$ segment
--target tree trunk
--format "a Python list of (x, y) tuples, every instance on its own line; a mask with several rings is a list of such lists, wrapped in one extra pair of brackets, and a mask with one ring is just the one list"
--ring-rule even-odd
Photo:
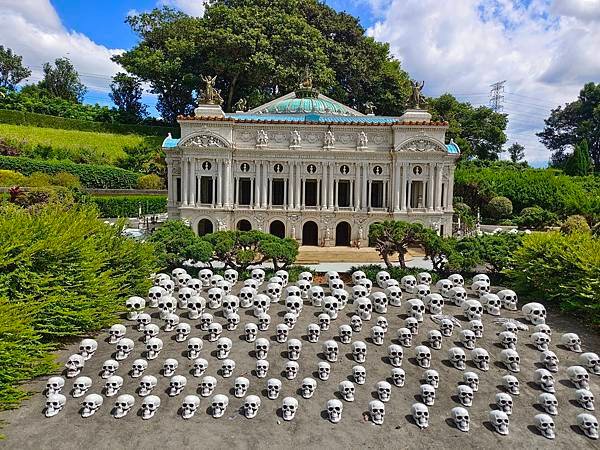
[(226, 107), (226, 111), (236, 112), (231, 109), (233, 105), (232, 105), (235, 89), (239, 75), (239, 74), (236, 73), (233, 78), (229, 89)]
[(400, 266), (402, 269), (406, 269), (405, 254), (406, 253), (402, 250), (401, 249), (398, 253), (398, 259)]
[(390, 260), (389, 259), (389, 254), (386, 252), (382, 252), (382, 254), (381, 255), (387, 268), (391, 268), (392, 266), (392, 264)]

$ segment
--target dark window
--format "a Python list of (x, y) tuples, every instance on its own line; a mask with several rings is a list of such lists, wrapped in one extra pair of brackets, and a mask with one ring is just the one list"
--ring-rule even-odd
[(445, 195), (446, 197), (445, 189), (446, 185), (444, 184), (442, 184), (441, 193), (441, 207), (445, 207)]
[(371, 184), (371, 206), (375, 208), (380, 208), (384, 206), (383, 203), (384, 192), (383, 189), (383, 181), (373, 181)]
[(250, 205), (251, 201), (251, 197), (252, 187), (250, 178), (239, 178), (239, 205)]
[(277, 206), (284, 205), (284, 179), (273, 179), (272, 184), (272, 204)]
[(205, 204), (213, 204), (213, 188), (212, 177), (200, 177), (200, 203)]
[(350, 207), (350, 181), (346, 180), (339, 180), (338, 183), (338, 207)]
[(305, 206), (317, 206), (317, 199), (318, 185), (316, 180), (305, 180)]
[(177, 202), (181, 202), (182, 200), (182, 190), (181, 179), (182, 178), (178, 177), (176, 179), (176, 200)]

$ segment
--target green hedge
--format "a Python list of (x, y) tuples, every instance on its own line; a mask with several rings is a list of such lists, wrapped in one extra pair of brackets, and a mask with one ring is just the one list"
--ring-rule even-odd
[(140, 206), (143, 214), (158, 214), (167, 212), (167, 197), (160, 195), (137, 195), (133, 196), (91, 196), (88, 201), (97, 205), (101, 217), (107, 218), (124, 217), (138, 217)]
[(61, 172), (66, 172), (78, 176), (83, 186), (88, 188), (107, 189), (132, 189), (136, 188), (140, 174), (130, 171), (111, 166), (105, 165), (78, 164), (68, 161), (39, 160), (23, 157), (18, 157), (0, 156), (0, 169), (18, 171), (24, 175), (28, 176), (35, 172), (40, 172), (54, 174)]
[(151, 126), (85, 121), (29, 112), (0, 109), (0, 123), (4, 123), (16, 125), (27, 125), (31, 126), (83, 131), (115, 133), (116, 134), (135, 134), (147, 136), (157, 136), (166, 137), (169, 132), (174, 136), (179, 135), (179, 129), (175, 127)]

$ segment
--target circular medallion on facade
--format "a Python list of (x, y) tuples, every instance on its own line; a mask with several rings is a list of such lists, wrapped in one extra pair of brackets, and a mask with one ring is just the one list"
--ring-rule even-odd
[(316, 171), (316, 166), (312, 164), (309, 164), (307, 167), (307, 172), (310, 174), (314, 174)]
[(317, 141), (318, 137), (316, 134), (312, 133), (309, 133), (307, 137), (307, 141), (310, 143), (315, 143)]
[(380, 134), (378, 134), (373, 137), (373, 141), (374, 143), (379, 145), (383, 143), (384, 141), (384, 136)]
[(345, 175), (349, 173), (349, 167), (346, 165), (342, 165), (340, 168), (340, 172)]
[(250, 168), (249, 164), (247, 163), (242, 163), (240, 166), (240, 170), (243, 172), (248, 172)]
[(208, 161), (204, 161), (202, 164), (202, 169), (206, 171), (208, 171), (210, 170), (212, 166), (210, 162)]
[(413, 173), (416, 175), (421, 175), (423, 171), (422, 167), (420, 166), (415, 166), (413, 169)]
[(277, 173), (281, 173), (283, 170), (283, 165), (278, 163), (279, 164), (275, 164), (274, 169), (275, 172)]
[(250, 132), (251, 131), (243, 131), (240, 135), (240, 139), (243, 141), (248, 141), (251, 139), (252, 135)]
[(347, 144), (351, 142), (351, 136), (347, 134), (344, 134), (339, 137), (340, 142), (344, 144)]
[(381, 166), (378, 165), (373, 168), (373, 173), (376, 175), (381, 175), (383, 172), (383, 170)]

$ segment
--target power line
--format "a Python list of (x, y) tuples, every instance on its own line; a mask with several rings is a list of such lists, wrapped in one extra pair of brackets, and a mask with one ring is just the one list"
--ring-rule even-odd
[(503, 110), (504, 91), (506, 80), (503, 80), (490, 85), (491, 88), (490, 93), (490, 105), (491, 109), (495, 112), (499, 112)]

